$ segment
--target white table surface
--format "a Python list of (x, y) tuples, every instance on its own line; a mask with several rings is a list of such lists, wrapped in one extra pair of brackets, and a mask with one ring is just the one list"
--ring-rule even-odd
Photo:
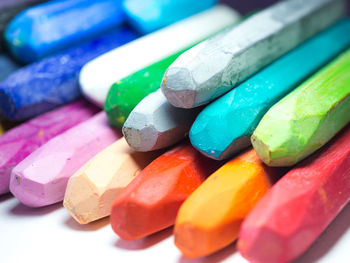
[[(107, 219), (103, 219), (91, 224), (82, 226), (75, 222), (60, 204), (53, 205), (49, 207), (37, 209), (27, 208), (10, 195), (2, 195), (0, 199), (0, 263), (8, 263), (75, 262), (113, 263), (128, 262), (156, 262), (165, 263), (169, 262), (186, 263), (214, 263), (218, 262), (247, 263), (237, 252), (234, 244), (211, 256), (205, 258), (192, 260), (184, 258), (173, 244), (172, 228), (140, 240), (129, 242), (119, 239), (112, 230)], [(299, 259), (294, 263), (308, 263), (312, 262), (333, 263), (350, 263), (350, 205), (348, 205), (311, 248)]]

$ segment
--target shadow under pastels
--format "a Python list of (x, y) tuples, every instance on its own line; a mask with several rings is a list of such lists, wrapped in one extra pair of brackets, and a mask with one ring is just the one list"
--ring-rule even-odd
[(127, 250), (143, 250), (148, 248), (164, 240), (172, 235), (173, 231), (173, 227), (170, 227), (166, 229), (146, 237), (139, 239), (131, 241), (129, 241), (123, 240), (119, 238), (115, 243), (114, 245), (119, 248)]

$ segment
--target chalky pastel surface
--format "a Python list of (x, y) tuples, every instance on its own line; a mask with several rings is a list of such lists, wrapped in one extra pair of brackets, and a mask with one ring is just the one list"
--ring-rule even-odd
[(32, 64), (25, 67), (15, 72), (2, 82), (0, 84), (0, 108), (3, 114), (7, 119), (16, 120), (21, 120), (29, 118), (45, 112), (76, 99), (80, 96), (79, 77), (79, 73), (82, 67), (89, 61), (104, 53), (135, 39), (138, 36), (127, 28), (121, 28), (109, 32), (93, 40)]
[(163, 75), (166, 69), (182, 52), (182, 51), (150, 66), (140, 70), (117, 82), (112, 85), (108, 93), (104, 108), (107, 114), (110, 124), (119, 128), (122, 128), (131, 111), (135, 108), (137, 104), (149, 94), (159, 89)]
[(252, 143), (259, 157), (267, 164), (271, 166), (289, 166), (294, 164), (306, 157), (321, 147), (337, 133), (342, 128), (350, 121), (350, 49), (339, 56), (331, 63), (325, 67), (272, 107), (264, 116), (254, 132), (252, 136)]
[(166, 228), (174, 224), (176, 215), (180, 206), (189, 195), (213, 172), (220, 166), (219, 162), (206, 158), (197, 151), (188, 143), (184, 143), (168, 151), (156, 159), (145, 168), (120, 194), (114, 201), (111, 212), (111, 225), (114, 231), (123, 239), (132, 240), (144, 237)]
[[(252, 77), (209, 105), (199, 114), (191, 128), (190, 133), (190, 137), (192, 145), (209, 157), (216, 159), (224, 159), (228, 158), (239, 151), (250, 145), (250, 137), (265, 113), (279, 100), (313, 73), (319, 69), (344, 50), (350, 45), (350, 19), (344, 19), (319, 34), (274, 62)], [(220, 136), (217, 135), (220, 130)]]
[(17, 70), (20, 66), (7, 55), (5, 54), (0, 54), (0, 82), (7, 78), (10, 74)]
[(121, 80), (145, 68), (171, 56), (193, 45), (232, 24), (240, 17), (232, 8), (224, 6), (217, 6), (213, 8), (193, 16), (131, 42), (124, 46), (113, 50), (91, 61), (84, 66), (80, 74), (80, 84), (84, 95), (93, 102), (102, 107), (104, 104), (109, 90), (112, 84)]
[(28, 9), (19, 14), (11, 21), (6, 29), (4, 36), (8, 47), (13, 55), (20, 61), (24, 63), (29, 63), (70, 47), (79, 43), (93, 38), (121, 24), (124, 20), (124, 13), (123, 13), (120, 0), (72, 0), (68, 1), (54, 0), (36, 6)]
[(263, 198), (243, 222), (239, 236), (238, 248), (242, 255), (251, 262), (271, 263), (290, 262), (298, 257), (307, 250), (333, 220), (350, 201), (350, 125), (344, 131), (318, 152), (308, 158), (278, 181)]
[(84, 101), (77, 101), (39, 116), (16, 127), (8, 131), (0, 137), (0, 194), (7, 193), (9, 190), (9, 186), (10, 176), (12, 169), (34, 151), (51, 139), (78, 124), (88, 119), (98, 112), (98, 109), (94, 106)]
[(166, 71), (162, 84), (162, 89), (170, 103), (177, 107), (192, 108), (209, 102), (222, 95), (247, 78), (312, 36), (344, 16), (346, 8), (345, 0), (287, 0), (278, 3), (252, 16), (241, 23), (201, 43), (182, 54)]
[(40, 207), (49, 205), (63, 200), (68, 180), (74, 173), (96, 154), (108, 146), (121, 137), (121, 132), (109, 128), (107, 121), (107, 117), (103, 111), (90, 119), (76, 126), (57, 136), (35, 151), (15, 167), (12, 172), (10, 180), (10, 192), (24, 204), (31, 207)]
[(115, 199), (140, 172), (154, 159), (162, 152), (143, 153), (132, 150), (123, 137), (117, 141), (99, 153), (95, 156), (69, 179), (64, 199), (64, 207), (68, 210), (75, 220), (81, 224), (85, 224), (110, 215), (112, 204)]
[(187, 109), (177, 108), (171, 105), (160, 90), (150, 94), (139, 103), (130, 114), (123, 127), (122, 131), (129, 145), (136, 150), (145, 152), (164, 148), (172, 145), (184, 138), (191, 126), (199, 111), (199, 109)]
[(271, 186), (285, 171), (285, 169), (267, 167), (259, 158), (253, 149), (247, 151), (229, 161), (208, 177), (185, 201), (180, 208), (176, 220), (174, 231), (176, 245), (186, 257), (200, 257), (208, 255), (217, 251), (228, 245), (237, 239), (241, 223), (245, 217), (265, 194)]
[(195, 0), (173, 0), (169, 1), (159, 0), (125, 0), (123, 3), (123, 10), (125, 11), (128, 22), (137, 30), (143, 34), (147, 34), (176, 22), (185, 18), (212, 7), (216, 4), (217, 0), (203, 0), (199, 1)]

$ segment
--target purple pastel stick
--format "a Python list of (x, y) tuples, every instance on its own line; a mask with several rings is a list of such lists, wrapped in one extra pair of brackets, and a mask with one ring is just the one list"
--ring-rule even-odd
[(40, 207), (49, 205), (63, 200), (66, 187), (69, 178), (92, 157), (122, 136), (121, 132), (110, 127), (105, 112), (101, 112), (92, 118), (76, 126), (57, 136), (35, 151), (15, 167), (12, 172), (10, 180), (10, 191), (24, 204), (31, 207)]
[(16, 165), (41, 146), (54, 137), (82, 122), (88, 119), (97, 113), (99, 109), (86, 101), (80, 100), (39, 116), (20, 125), (8, 131), (1, 136), (0, 137), (0, 195), (9, 192), (9, 184), (11, 171)]

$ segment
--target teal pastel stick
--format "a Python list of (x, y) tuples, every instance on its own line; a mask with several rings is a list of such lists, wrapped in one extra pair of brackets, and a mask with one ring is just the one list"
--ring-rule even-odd
[(329, 28), (323, 31), (262, 70), (226, 94), (209, 105), (199, 114), (191, 128), (190, 133), (190, 140), (194, 147), (209, 157), (220, 160), (227, 158), (250, 145), (250, 137), (264, 115), (275, 103), (300, 84), (307, 78), (344, 50), (350, 45), (350, 19), (344, 19)]

